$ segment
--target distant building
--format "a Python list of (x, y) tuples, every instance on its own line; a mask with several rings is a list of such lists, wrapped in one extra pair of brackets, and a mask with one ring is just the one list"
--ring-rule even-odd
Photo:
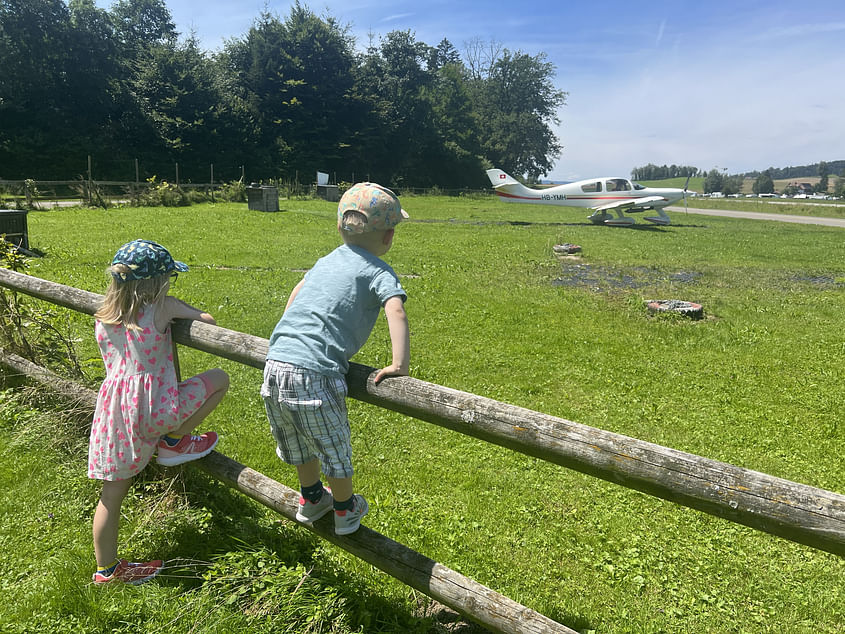
[(795, 187), (798, 194), (811, 195), (814, 191), (813, 185), (809, 183), (803, 183), (793, 182), (789, 184), (789, 187)]

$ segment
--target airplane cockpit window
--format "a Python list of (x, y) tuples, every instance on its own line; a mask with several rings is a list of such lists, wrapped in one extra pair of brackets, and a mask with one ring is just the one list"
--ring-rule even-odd
[(642, 190), (646, 189), (646, 187), (640, 184), (635, 182), (633, 185), (635, 190)]
[(624, 179), (610, 179), (606, 181), (606, 191), (629, 191), (631, 187), (628, 181)]
[(583, 192), (601, 192), (601, 183), (599, 182), (590, 183), (584, 184), (581, 188)]

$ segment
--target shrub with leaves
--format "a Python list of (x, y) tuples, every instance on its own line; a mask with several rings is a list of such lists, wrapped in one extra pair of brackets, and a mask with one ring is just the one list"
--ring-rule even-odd
[[(3, 289), (0, 292), (0, 346), (9, 351), (46, 367), (63, 370), (74, 378), (84, 378), (84, 374), (79, 364), (72, 340), (55, 326), (68, 318), (57, 307), (36, 300), (24, 299), (15, 291)], [(27, 273), (29, 265), (27, 257), (13, 244), (6, 241), (4, 233), (0, 238), (0, 268), (5, 268), (21, 273)]]
[(138, 204), (144, 206), (167, 207), (188, 206), (191, 204), (191, 200), (185, 190), (174, 184), (167, 181), (162, 181), (158, 182), (156, 176), (147, 179), (149, 186), (146, 190), (142, 191), (138, 197)]
[(83, 201), (89, 205), (105, 209), (112, 205), (111, 203), (100, 185), (81, 176), (79, 176), (77, 181), (71, 187)]
[(247, 202), (246, 187), (242, 180), (238, 180), (223, 184), (217, 191), (217, 195), (223, 200), (230, 202)]

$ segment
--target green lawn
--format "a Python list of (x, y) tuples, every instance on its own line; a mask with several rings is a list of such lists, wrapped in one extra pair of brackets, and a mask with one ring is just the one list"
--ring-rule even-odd
[[(388, 259), (407, 288), (414, 377), (833, 491), (845, 492), (843, 450), (845, 401), (845, 234), (840, 228), (671, 214), (676, 225), (627, 229), (591, 225), (584, 210), (510, 205), (489, 197), (405, 197), (402, 203), (413, 219), (400, 227)], [(350, 401), (357, 488), (372, 504), (366, 525), (578, 631), (613, 632), (845, 632), (845, 564), (842, 559), (356, 401)], [(125, 553), (134, 557), (161, 556), (186, 565), (141, 588), (93, 589), (90, 523), (98, 489), (84, 474), (85, 431), (66, 431), (68, 443), (51, 442), (55, 411), (25, 406), (8, 391), (0, 402), (0, 494), (4, 510), (0, 533), (7, 570), (0, 625), (14, 631), (101, 631), (202, 632), (364, 632), (445, 631), (445, 616), (414, 591), (187, 467), (176, 480), (151, 470), (126, 509)], [(248, 211), (245, 204), (204, 205), (178, 209), (65, 210), (29, 213), (30, 244), (47, 255), (30, 263), (32, 275), (101, 293), (106, 289), (105, 269), (118, 245), (137, 237), (158, 240), (192, 268), (177, 281), (174, 294), (211, 312), (221, 326), (267, 338), (302, 272), (338, 243), (334, 205), (322, 201), (282, 201), (282, 214)], [(295, 471), (276, 460), (258, 392), (260, 372), (181, 347), (183, 376), (219, 365), (231, 373), (232, 389), (207, 426), (223, 433), (220, 451), (292, 487)], [(61, 324), (72, 332), (93, 386), (102, 376), (89, 317), (67, 314)], [(643, 305), (650, 298), (679, 298), (704, 304), (704, 320), (650, 315)], [(386, 324), (381, 320), (356, 362), (382, 366), (390, 356)], [(551, 250), (563, 241), (582, 245), (581, 258), (559, 260)]]

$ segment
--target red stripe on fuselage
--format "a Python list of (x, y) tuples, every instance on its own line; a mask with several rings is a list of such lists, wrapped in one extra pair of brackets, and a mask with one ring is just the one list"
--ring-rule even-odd
[(566, 198), (570, 200), (600, 200), (604, 201), (621, 200), (636, 200), (645, 196), (636, 197), (632, 196), (587, 196), (571, 195), (567, 195)]
[(535, 198), (531, 197), (520, 196), (497, 190), (496, 193), (499, 196), (505, 198), (510, 198), (526, 200), (542, 200), (539, 196)]
[[(604, 201), (627, 200), (635, 201), (653, 195), (651, 194), (640, 196), (591, 196), (571, 195), (567, 194), (563, 200), (575, 200), (582, 201), (589, 200)], [(513, 194), (496, 189), (495, 193), (502, 198), (525, 200), (539, 200), (537, 201), (549, 200), (540, 195), (534, 197), (530, 197)], [(662, 197), (663, 201), (668, 201), (668, 198)]]

